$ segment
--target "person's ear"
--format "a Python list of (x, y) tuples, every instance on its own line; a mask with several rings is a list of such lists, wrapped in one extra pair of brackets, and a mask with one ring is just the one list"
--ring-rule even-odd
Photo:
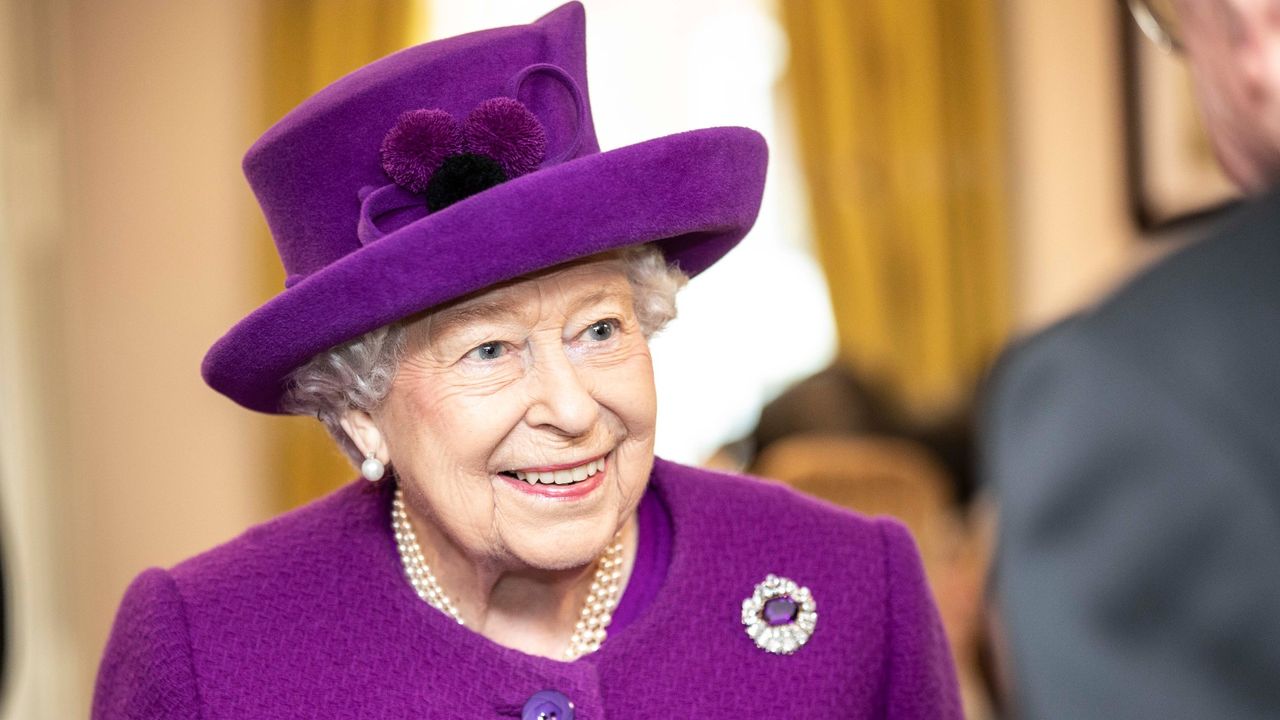
[(373, 457), (384, 464), (389, 463), (389, 453), (382, 433), (369, 413), (361, 410), (352, 409), (345, 412), (340, 421), (340, 425), (364, 457)]

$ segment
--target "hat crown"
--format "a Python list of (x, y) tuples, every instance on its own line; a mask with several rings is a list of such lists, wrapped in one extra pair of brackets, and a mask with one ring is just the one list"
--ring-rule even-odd
[(347, 75), (302, 103), (268, 130), (246, 153), (243, 169), (267, 219), (290, 286), (363, 246), (357, 232), (363, 198), (372, 190), (391, 183), (380, 162), (380, 145), (403, 112), (418, 109), (440, 109), (461, 120), (482, 102), (493, 97), (516, 97), (534, 113), (547, 135), (547, 152), (543, 167), (599, 152), (587, 94), (584, 9), (579, 2), (568, 3), (531, 24), (481, 31), (408, 48)]
[(768, 152), (760, 134), (740, 127), (705, 128), (661, 137), (605, 152), (598, 149), (587, 97), (584, 9), (573, 1), (531, 24), (480, 32), (410, 48), (356, 71), (313, 96), (269, 129), (247, 153), (244, 168), (269, 224), (287, 273), (286, 288), (244, 318), (211, 347), (201, 369), (208, 384), (246, 407), (272, 413), (282, 412), (292, 373), (321, 352), (380, 327), (485, 288), (570, 261), (627, 246), (654, 243), (669, 262), (693, 277), (729, 251), (750, 229), (760, 205)]

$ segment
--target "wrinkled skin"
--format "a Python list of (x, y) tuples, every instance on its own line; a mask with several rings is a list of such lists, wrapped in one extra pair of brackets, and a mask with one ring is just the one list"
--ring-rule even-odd
[[(414, 320), (408, 327), (406, 352), (387, 397), (374, 413), (350, 412), (344, 425), (362, 451), (372, 451), (395, 470), (429, 563), (469, 624), (501, 643), (552, 656), (567, 640), (593, 570), (592, 563), (621, 529), (625, 539), (634, 539), (634, 514), (652, 468), (656, 402), (649, 346), (633, 310), (632, 290), (619, 260), (590, 260), (495, 287)], [(510, 471), (583, 462), (606, 456), (605, 478), (594, 490), (579, 498), (549, 498), (528, 492)], [(627, 542), (628, 573), (635, 543)]]
[(1174, 5), (1182, 35), (1182, 42), (1193, 80), (1200, 112), (1216, 154), (1228, 176), (1247, 193), (1263, 192), (1280, 180), (1280, 0), (1178, 0)]

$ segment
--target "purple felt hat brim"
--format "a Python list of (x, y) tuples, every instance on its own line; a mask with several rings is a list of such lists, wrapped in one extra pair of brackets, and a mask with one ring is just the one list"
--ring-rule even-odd
[(210, 349), (201, 368), (208, 385), (249, 409), (278, 414), (288, 375), (320, 352), (379, 327), (505, 281), (603, 251), (637, 244), (656, 243), (670, 262), (692, 277), (704, 270), (735, 246), (752, 226), (760, 205), (767, 161), (766, 143), (758, 133), (745, 128), (719, 127), (676, 134), (606, 152), (591, 154), (508, 181), (389, 233), (302, 279), (243, 319)]

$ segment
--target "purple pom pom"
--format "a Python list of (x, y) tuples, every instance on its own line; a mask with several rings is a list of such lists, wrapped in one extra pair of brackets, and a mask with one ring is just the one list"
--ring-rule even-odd
[(467, 152), (489, 156), (499, 163), (510, 179), (535, 170), (545, 158), (546, 146), (546, 134), (540, 122), (524, 104), (510, 97), (496, 97), (481, 102), (470, 114), (464, 124)]
[(449, 113), (438, 109), (417, 109), (402, 113), (396, 123), (384, 138), (381, 148), (382, 165), (388, 176), (397, 184), (412, 192), (419, 193), (424, 192), (433, 174), (447, 157), (463, 151), (463, 140), (460, 126)]

